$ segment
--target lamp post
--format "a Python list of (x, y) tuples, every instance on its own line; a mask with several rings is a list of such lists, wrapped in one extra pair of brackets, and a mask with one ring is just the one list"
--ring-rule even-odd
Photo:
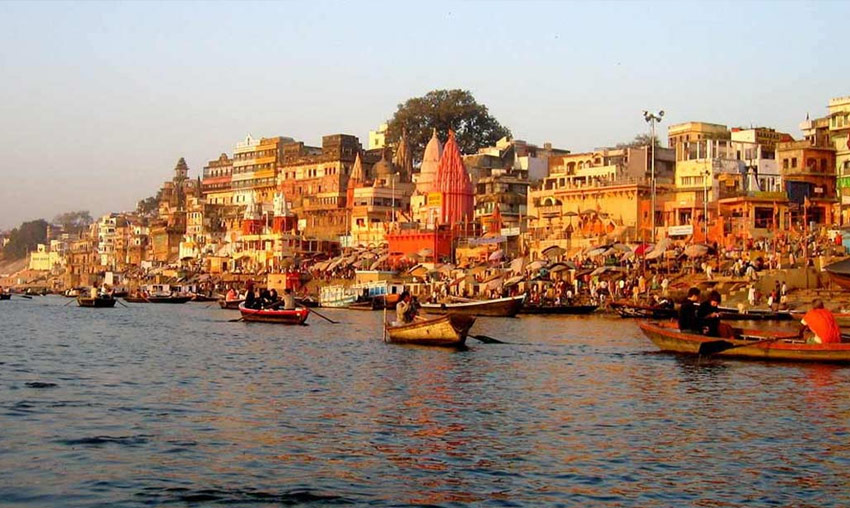
[(657, 114), (651, 113), (647, 111), (643, 111), (644, 120), (650, 124), (651, 164), (651, 236), (652, 242), (655, 243), (656, 233), (655, 215), (656, 211), (656, 190), (655, 167), (655, 146), (656, 142), (655, 133), (655, 124), (661, 121), (665, 111), (661, 110)]

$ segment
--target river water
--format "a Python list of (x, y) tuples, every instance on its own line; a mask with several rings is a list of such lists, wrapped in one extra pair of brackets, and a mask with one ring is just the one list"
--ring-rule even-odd
[(306, 327), (226, 322), (239, 314), (207, 304), (119, 306), (113, 309), (82, 309), (60, 297), (15, 298), (0, 305), (0, 504), (27, 506), (106, 506), (179, 505), (279, 506), (288, 504), (578, 506), (850, 506), (850, 367), (691, 359), (658, 353), (633, 322), (609, 317), (562, 317), (480, 318), (472, 331), (505, 340), (511, 344), (482, 344), (472, 340), (465, 351), (391, 345), (381, 342), (380, 312), (321, 311), (343, 323), (334, 325), (311, 316)]

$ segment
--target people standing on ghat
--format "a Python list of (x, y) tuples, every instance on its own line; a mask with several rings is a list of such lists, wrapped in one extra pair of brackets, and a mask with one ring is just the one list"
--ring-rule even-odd
[(825, 308), (822, 299), (817, 299), (812, 302), (812, 309), (807, 312), (801, 321), (802, 327), (800, 331), (800, 335), (802, 338), (808, 329), (812, 334), (807, 342), (816, 344), (841, 343), (841, 332), (831, 311)]

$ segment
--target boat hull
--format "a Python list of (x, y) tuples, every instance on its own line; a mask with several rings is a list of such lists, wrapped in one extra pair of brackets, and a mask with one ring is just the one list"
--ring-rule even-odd
[(517, 315), (522, 307), (525, 297), (523, 294), (522, 296), (504, 298), (493, 300), (475, 301), (460, 303), (434, 304), (422, 304), (421, 307), (424, 312), (430, 314), (458, 314), (470, 316), (501, 317), (513, 317)]
[(426, 345), (449, 347), (459, 347), (464, 345), (469, 331), (475, 321), (475, 317), (465, 315), (449, 314), (437, 318), (414, 322), (409, 324), (395, 327), (386, 326), (387, 341), (392, 343)]
[(299, 325), (304, 323), (309, 315), (310, 311), (306, 308), (299, 308), (292, 310), (254, 309), (246, 309), (243, 304), (239, 309), (241, 313), (243, 321), (252, 322), (258, 322), (282, 324), (295, 325)]
[(674, 318), (678, 316), (678, 312), (674, 308), (656, 307), (629, 303), (620, 301), (611, 303), (611, 308), (623, 318), (658, 319)]
[(11, 294), (7, 293), (0, 293), (0, 300), (10, 300), (11, 298)]
[(106, 308), (114, 307), (116, 303), (116, 298), (98, 298), (82, 297), (78, 297), (77, 302), (79, 307)]
[(584, 315), (592, 313), (599, 307), (596, 305), (582, 305), (560, 306), (540, 306), (524, 305), (521, 309), (519, 313), (524, 314), (553, 315)]
[(149, 303), (172, 304), (182, 304), (191, 300), (193, 296), (169, 296), (165, 297), (155, 296), (144, 297), (128, 296), (123, 299), (130, 303)]
[[(724, 339), (681, 332), (667, 324), (651, 322), (641, 322), (640, 327), (644, 334), (661, 350), (667, 352), (695, 355), (699, 354), (700, 346), (704, 343), (722, 340), (741, 347), (735, 347), (718, 352), (714, 355), (730, 358), (778, 361), (817, 362), (832, 363), (850, 363), (850, 343), (828, 344), (808, 344), (798, 339), (795, 333), (775, 333), (760, 331), (744, 331), (752, 339), (746, 340), (736, 338)], [(761, 340), (778, 339), (772, 342), (761, 342)]]

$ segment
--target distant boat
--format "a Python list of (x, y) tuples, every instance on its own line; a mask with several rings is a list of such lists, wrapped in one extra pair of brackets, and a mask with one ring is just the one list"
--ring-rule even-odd
[(244, 299), (230, 300), (223, 299), (219, 299), (218, 302), (221, 308), (224, 309), (235, 310), (239, 309), (240, 304), (244, 302)]
[(398, 326), (385, 326), (388, 342), (407, 344), (460, 347), (464, 345), (469, 331), (475, 321), (475, 317), (466, 315), (450, 314), (436, 318), (418, 321)]
[(244, 304), (239, 306), (243, 321), (254, 322), (260, 322), (295, 325), (304, 323), (309, 315), (310, 311), (306, 308), (297, 308), (292, 310), (274, 309), (247, 309)]
[(88, 307), (103, 308), (114, 307), (116, 303), (116, 299), (110, 295), (100, 295), (94, 298), (90, 297), (78, 296), (77, 301), (79, 307)]
[(638, 304), (620, 300), (621, 301), (615, 301), (610, 304), (610, 308), (619, 314), (623, 318), (660, 319), (674, 318), (678, 316), (678, 311), (672, 307), (654, 306)]
[(831, 281), (843, 289), (850, 290), (850, 259), (845, 259), (845, 260), (834, 263), (823, 268), (827, 273)]
[(424, 303), (420, 305), (424, 312), (430, 314), (445, 314), (449, 313), (476, 316), (501, 317), (515, 317), (521, 308), (525, 299), (525, 295), (502, 298), (490, 300), (473, 300), (457, 303)]
[(174, 296), (152, 295), (147, 297), (141, 296), (127, 296), (122, 299), (130, 303), (152, 303), (175, 304), (182, 304), (191, 300), (193, 296)]
[(558, 315), (584, 315), (592, 313), (598, 308), (598, 305), (533, 305), (525, 304), (519, 311), (520, 314), (536, 314), (541, 315), (545, 314)]
[(0, 293), (0, 300), (10, 300), (11, 298), (11, 293)]

